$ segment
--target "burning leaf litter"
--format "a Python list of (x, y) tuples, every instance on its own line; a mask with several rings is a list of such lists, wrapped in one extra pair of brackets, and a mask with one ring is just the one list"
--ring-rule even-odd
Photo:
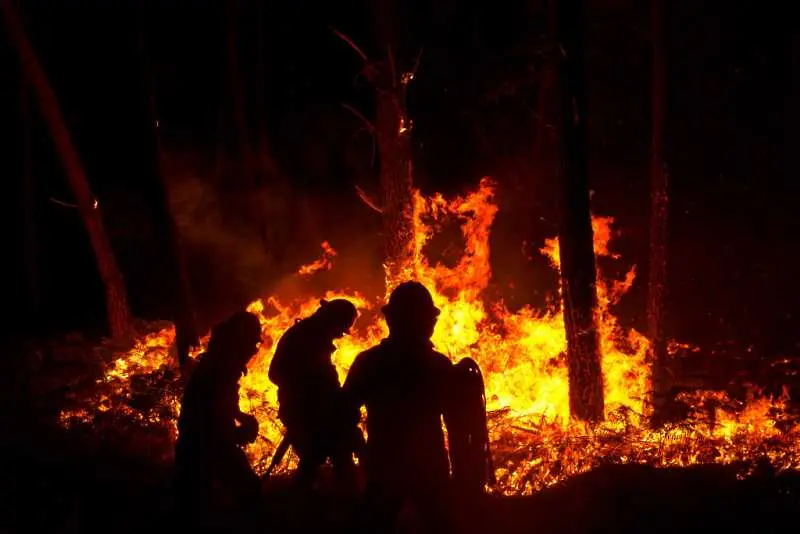
[[(593, 427), (570, 420), (563, 317), (557, 307), (542, 311), (526, 307), (512, 314), (502, 302), (484, 302), (482, 294), (491, 279), (489, 235), (497, 210), (492, 182), (484, 178), (475, 192), (449, 200), (437, 194), (427, 199), (417, 192), (414, 206), (415, 240), (411, 262), (403, 269), (402, 279), (415, 278), (430, 288), (442, 313), (433, 338), (437, 349), (457, 360), (469, 356), (479, 363), (485, 375), (491, 439), (500, 494), (529, 494), (606, 463), (639, 463), (662, 467), (710, 463), (753, 465), (766, 460), (777, 470), (800, 468), (800, 425), (789, 417), (787, 393), (774, 400), (751, 392), (745, 402), (736, 403), (719, 391), (683, 392), (678, 399), (688, 407), (685, 420), (654, 430), (647, 427), (645, 413), (649, 389), (648, 340), (636, 330), (624, 331), (610, 309), (633, 284), (636, 269), (632, 267), (621, 280), (598, 280), (599, 330), (605, 393), (606, 421)], [(150, 454), (169, 462), (172, 454), (182, 381), (173, 368), (174, 357), (169, 353), (176, 334), (170, 325), (139, 336), (132, 350), (114, 353), (96, 384), (73, 393), (74, 400), (62, 410), (60, 421), (66, 427), (84, 426), (96, 435), (132, 427)], [(347, 298), (370, 320), (368, 325), (339, 341), (334, 360), (342, 380), (357, 353), (378, 342), (388, 331), (377, 312), (381, 304), (354, 291), (332, 291), (285, 303), (273, 297), (252, 302), (247, 309), (260, 317), (264, 341), (241, 383), (240, 408), (254, 414), (260, 422), (260, 437), (247, 451), (256, 470), (264, 471), (283, 432), (277, 417), (277, 388), (266, 378), (273, 347), (282, 333), (298, 318), (311, 314), (321, 298)], [(431, 265), (422, 252), (425, 243), (446, 221), (459, 221), (465, 244), (464, 253), (455, 266)], [(609, 252), (612, 217), (593, 217), (595, 254), (617, 258)], [(336, 253), (326, 241), (322, 258), (299, 269), (297, 275), (307, 277), (318, 271), (330, 269)], [(558, 239), (547, 239), (542, 252), (558, 270), (559, 254)], [(386, 280), (389, 288), (403, 280)]]

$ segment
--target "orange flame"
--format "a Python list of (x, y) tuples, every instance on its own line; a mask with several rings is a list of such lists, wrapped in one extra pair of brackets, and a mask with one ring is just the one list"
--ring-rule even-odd
[(326, 240), (321, 245), (323, 252), (323, 256), (317, 260), (309, 264), (301, 266), (298, 271), (298, 275), (304, 277), (308, 277), (321, 270), (330, 270), (333, 266), (333, 259), (336, 255), (336, 252)]

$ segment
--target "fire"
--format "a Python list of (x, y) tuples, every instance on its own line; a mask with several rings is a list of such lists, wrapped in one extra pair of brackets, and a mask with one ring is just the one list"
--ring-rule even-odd
[(321, 270), (330, 270), (333, 266), (333, 259), (336, 255), (336, 252), (326, 240), (321, 245), (323, 252), (323, 256), (319, 259), (309, 264), (301, 266), (297, 274), (304, 277), (310, 276)]
[[(427, 198), (416, 192), (414, 206), (415, 238), (411, 262), (403, 268), (403, 278), (416, 278), (432, 290), (436, 304), (442, 311), (433, 339), (437, 349), (456, 360), (469, 356), (479, 363), (485, 375), (491, 435), (500, 492), (508, 494), (528, 494), (604, 463), (646, 463), (657, 466), (679, 466), (700, 463), (751, 463), (766, 457), (777, 469), (800, 468), (800, 450), (796, 444), (800, 426), (786, 420), (788, 396), (773, 400), (751, 393), (744, 405), (737, 405), (723, 393), (708, 390), (680, 396), (690, 409), (684, 422), (653, 431), (645, 426), (645, 399), (649, 389), (649, 370), (645, 358), (649, 342), (640, 332), (623, 330), (609, 309), (632, 285), (636, 272), (632, 267), (621, 281), (598, 278), (599, 326), (607, 421), (592, 428), (570, 420), (564, 322), (558, 307), (542, 311), (528, 307), (513, 313), (501, 302), (485, 302), (482, 296), (491, 278), (489, 235), (497, 210), (492, 182), (484, 178), (475, 192), (448, 200), (438, 194)], [(334, 358), (342, 380), (357, 353), (378, 342), (387, 332), (378, 312), (381, 301), (347, 290), (287, 302), (271, 297), (251, 303), (248, 309), (260, 316), (264, 342), (241, 382), (240, 408), (259, 417), (261, 438), (247, 450), (256, 469), (264, 470), (284, 430), (277, 418), (277, 390), (266, 376), (275, 342), (294, 321), (313, 312), (321, 298), (346, 298), (353, 302), (363, 315), (355, 332), (339, 341)], [(163, 391), (159, 410), (142, 415), (128, 403), (136, 376), (148, 376), (173, 364), (168, 350), (174, 339), (174, 329), (167, 328), (140, 338), (133, 349), (117, 356), (107, 368), (101, 383), (113, 385), (111, 392), (92, 398), (90, 409), (85, 405), (62, 412), (62, 422), (95, 421), (101, 412), (123, 412), (140, 424), (166, 427), (174, 440), (180, 387)], [(455, 266), (431, 265), (423, 252), (425, 244), (445, 223), (458, 220), (464, 241), (464, 252)], [(613, 218), (593, 217), (595, 254), (616, 258), (609, 250)], [(325, 241), (323, 258), (299, 269), (298, 276), (309, 276), (320, 269), (330, 269), (336, 251)], [(558, 239), (548, 239), (541, 251), (559, 269)], [(403, 280), (387, 280), (388, 290)]]

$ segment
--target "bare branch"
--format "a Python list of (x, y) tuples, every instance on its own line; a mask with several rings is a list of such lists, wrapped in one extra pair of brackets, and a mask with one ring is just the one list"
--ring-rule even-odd
[(360, 112), (356, 109), (345, 103), (341, 103), (342, 107), (348, 110), (352, 113), (364, 123), (367, 129), (371, 133), (375, 133), (375, 126)]
[(378, 213), (383, 215), (383, 209), (378, 206), (364, 191), (360, 186), (356, 185), (355, 188), (358, 195), (361, 200), (369, 207)]
[(330, 27), (331, 31), (350, 46), (364, 61), (369, 62), (369, 60), (366, 54), (347, 36), (335, 29), (336, 28)]
[(75, 204), (70, 203), (51, 197), (50, 196), (49, 200), (54, 203), (65, 207), (77, 209), (79, 207)]

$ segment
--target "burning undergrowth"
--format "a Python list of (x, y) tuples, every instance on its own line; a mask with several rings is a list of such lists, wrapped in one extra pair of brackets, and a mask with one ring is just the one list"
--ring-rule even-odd
[[(799, 425), (789, 415), (787, 394), (777, 398), (763, 397), (752, 389), (744, 401), (736, 401), (720, 391), (698, 390), (681, 393), (678, 400), (685, 412), (680, 420), (653, 431), (646, 426), (646, 398), (649, 392), (648, 340), (639, 332), (623, 330), (610, 309), (631, 286), (636, 276), (633, 267), (620, 280), (599, 280), (600, 332), (607, 421), (592, 428), (569, 420), (568, 386), (563, 319), (557, 305), (545, 310), (526, 307), (512, 314), (502, 301), (484, 302), (484, 292), (491, 278), (489, 236), (497, 209), (492, 182), (483, 180), (476, 192), (449, 200), (437, 195), (426, 199), (417, 193), (414, 207), (416, 236), (413, 259), (406, 267), (405, 277), (416, 278), (433, 290), (436, 304), (443, 310), (433, 338), (437, 348), (455, 360), (469, 356), (479, 362), (485, 374), (491, 438), (499, 492), (506, 494), (529, 494), (605, 463), (643, 463), (655, 466), (681, 466), (703, 463), (741, 463), (745, 468), (767, 460), (776, 470), (800, 468)], [(116, 436), (130, 448), (142, 448), (151, 457), (170, 461), (183, 378), (174, 371), (170, 350), (175, 334), (169, 325), (155, 325), (137, 339), (135, 348), (125, 351), (105, 350), (103, 370), (97, 381), (70, 390), (70, 403), (60, 412), (63, 426), (84, 429), (91, 435)], [(241, 407), (259, 418), (261, 435), (248, 451), (256, 470), (264, 470), (283, 432), (277, 417), (276, 389), (266, 376), (275, 341), (297, 318), (312, 313), (321, 297), (344, 297), (355, 303), (362, 313), (354, 334), (340, 341), (334, 357), (342, 379), (357, 353), (378, 341), (387, 331), (377, 312), (381, 300), (368, 298), (356, 291), (341, 288), (284, 302), (274, 296), (250, 303), (249, 309), (261, 317), (264, 342), (241, 383)], [(458, 261), (431, 264), (424, 253), (431, 237), (457, 220), (463, 239), (463, 251)], [(618, 261), (609, 250), (612, 218), (594, 217), (596, 255)], [(336, 260), (335, 250), (325, 242), (321, 259), (301, 268), (296, 276), (313, 277), (316, 270), (329, 270)], [(557, 239), (549, 239), (542, 250), (557, 270), (559, 263)], [(282, 469), (292, 468), (292, 459)]]

